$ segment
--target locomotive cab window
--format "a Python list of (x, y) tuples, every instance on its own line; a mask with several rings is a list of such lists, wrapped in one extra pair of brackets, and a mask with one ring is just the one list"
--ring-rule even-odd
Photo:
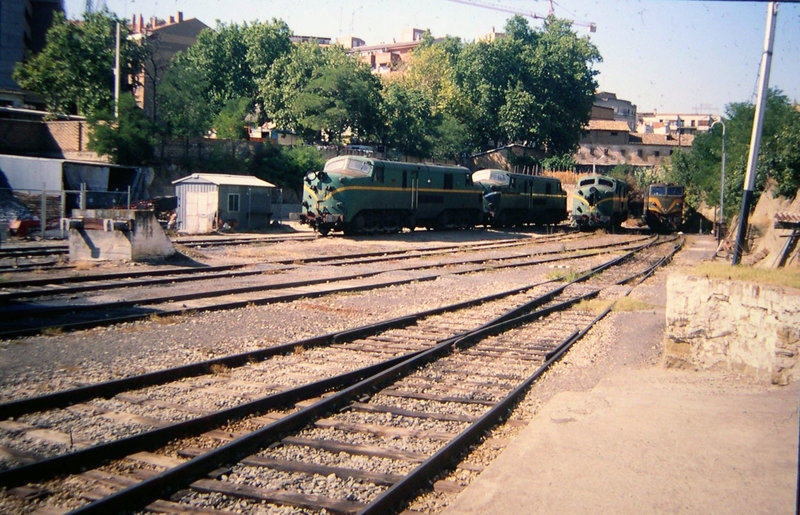
[(372, 163), (369, 161), (365, 161), (349, 158), (330, 160), (325, 167), (325, 172), (336, 172), (342, 175), (352, 177), (368, 177), (372, 171)]
[(595, 183), (595, 179), (591, 178), (593, 179), (585, 179), (580, 181), (579, 185), (582, 186), (586, 186), (591, 185)]
[(445, 174), (444, 177), (444, 189), (453, 189), (453, 175), (451, 174)]
[(468, 174), (465, 174), (465, 185), (468, 186), (472, 186), (473, 184), (472, 176), (470, 173), (466, 173)]
[(665, 195), (666, 191), (666, 188), (662, 186), (651, 186), (650, 191), (650, 195), (655, 196), (661, 196)]
[(545, 193), (547, 194), (551, 194), (552, 192), (552, 185), (551, 183), (547, 183), (545, 187)]
[(614, 183), (612, 181), (605, 179), (598, 179), (598, 184), (603, 186), (610, 187), (614, 187)]
[(382, 166), (375, 166), (372, 173), (373, 178), (373, 182), (379, 183), (383, 183), (384, 181), (384, 167)]
[(685, 193), (683, 187), (677, 186), (672, 186), (667, 188), (667, 195), (676, 196), (681, 196)]

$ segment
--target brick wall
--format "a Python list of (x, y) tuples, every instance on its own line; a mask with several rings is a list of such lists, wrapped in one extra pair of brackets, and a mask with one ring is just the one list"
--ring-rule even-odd
[(83, 121), (53, 121), (45, 122), (9, 119), (0, 119), (0, 153), (23, 155), (34, 155), (50, 157), (65, 157), (68, 153), (87, 152), (88, 134), (88, 124)]
[(88, 142), (88, 123), (81, 121), (50, 121), (45, 123), (52, 139), (56, 142), (62, 153), (71, 152), (82, 152), (87, 150), (86, 146)]

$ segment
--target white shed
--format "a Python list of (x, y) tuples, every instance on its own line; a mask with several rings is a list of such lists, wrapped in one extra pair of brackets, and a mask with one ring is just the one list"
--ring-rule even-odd
[(182, 233), (199, 234), (212, 232), (226, 224), (237, 231), (262, 229), (268, 226), (272, 212), (271, 196), (275, 186), (254, 176), (204, 173), (197, 173), (174, 181), (177, 199), (177, 229)]

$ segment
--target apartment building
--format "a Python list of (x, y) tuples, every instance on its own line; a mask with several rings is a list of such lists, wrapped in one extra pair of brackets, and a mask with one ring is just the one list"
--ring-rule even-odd
[(708, 114), (661, 113), (652, 112), (654, 113), (641, 113), (637, 121), (637, 132), (651, 134), (692, 134), (708, 132), (713, 122), (719, 119), (719, 116)]
[(617, 97), (615, 93), (601, 91), (595, 94), (594, 105), (603, 107), (612, 108), (614, 115), (614, 120), (623, 121), (628, 125), (630, 131), (635, 131), (637, 126), (637, 106), (631, 102)]
[(390, 43), (383, 43), (376, 45), (365, 45), (363, 41), (357, 38), (352, 38), (338, 41), (348, 49), (348, 53), (357, 57), (371, 68), (374, 73), (383, 74), (391, 73), (408, 60), (413, 50), (419, 46), (425, 31), (421, 29), (410, 28), (402, 31), (400, 41), (394, 41)]
[(175, 54), (186, 49), (196, 43), (197, 37), (202, 30), (210, 27), (195, 18), (184, 19), (183, 12), (177, 12), (175, 16), (170, 16), (168, 20), (163, 20), (153, 17), (146, 21), (142, 14), (134, 15), (131, 19), (129, 26), (131, 33), (129, 37), (134, 40), (141, 41), (146, 40), (152, 51), (151, 57), (146, 61), (145, 66), (139, 77), (140, 86), (134, 91), (137, 102), (151, 120), (157, 118), (156, 105), (155, 99), (159, 85), (170, 61)]
[(22, 90), (12, 77), (16, 65), (27, 57), (40, 51), (45, 45), (45, 38), (56, 12), (64, 12), (63, 0), (0, 0), (0, 106), (17, 107), (31, 106), (42, 107), (41, 99), (31, 92)]

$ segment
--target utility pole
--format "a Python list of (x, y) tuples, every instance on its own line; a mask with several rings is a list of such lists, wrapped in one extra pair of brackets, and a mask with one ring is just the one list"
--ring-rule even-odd
[(732, 259), (732, 265), (738, 265), (741, 259), (741, 255), (745, 240), (749, 216), (750, 207), (752, 203), (756, 176), (756, 169), (760, 147), (768, 91), (770, 68), (774, 42), (774, 32), (777, 13), (777, 3), (773, 1), (768, 3), (764, 48), (761, 63), (758, 94), (750, 145), (739, 226)]
[(120, 85), (120, 25), (117, 21), (116, 26), (115, 60), (114, 79), (114, 96), (115, 102), (114, 113), (115, 119), (119, 119), (119, 107)]

